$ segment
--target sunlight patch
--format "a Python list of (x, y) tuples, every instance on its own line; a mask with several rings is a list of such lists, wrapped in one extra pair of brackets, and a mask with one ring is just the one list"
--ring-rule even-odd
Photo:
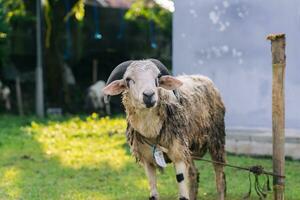
[(74, 168), (86, 167), (93, 168), (97, 168), (102, 164), (106, 164), (112, 168), (117, 169), (124, 166), (124, 165), (132, 160), (131, 156), (127, 153), (125, 145), (126, 143), (125, 131), (126, 127), (126, 121), (122, 118), (117, 118), (111, 119), (107, 117), (100, 118), (95, 113), (83, 120), (77, 117), (71, 119), (63, 122), (58, 122), (52, 121), (45, 125), (32, 122), (30, 127), (26, 129), (28, 133), (32, 135), (41, 145), (47, 157), (51, 158), (55, 157), (59, 159), (62, 165)]
[(14, 167), (10, 167), (2, 173), (0, 175), (1, 180), (0, 183), (0, 187), (4, 192), (7, 196), (7, 197), (15, 199), (19, 199), (21, 192), (19, 188), (15, 186), (17, 185), (16, 182), (18, 181), (19, 177), (20, 171), (18, 168)]
[(145, 178), (142, 179), (141, 177), (139, 180), (135, 181), (135, 186), (140, 189), (148, 189), (149, 187), (148, 180)]
[(105, 195), (97, 191), (87, 191), (89, 190), (84, 191), (80, 191), (72, 190), (62, 196), (61, 195), (61, 199), (80, 199), (85, 200), (83, 199), (92, 200), (112, 200), (112, 198), (107, 195)]

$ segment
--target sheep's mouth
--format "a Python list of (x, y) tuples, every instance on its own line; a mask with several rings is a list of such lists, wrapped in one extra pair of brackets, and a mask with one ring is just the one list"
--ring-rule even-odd
[(145, 101), (144, 99), (144, 103), (146, 107), (146, 108), (150, 108), (155, 106), (156, 102), (155, 100), (147, 100)]

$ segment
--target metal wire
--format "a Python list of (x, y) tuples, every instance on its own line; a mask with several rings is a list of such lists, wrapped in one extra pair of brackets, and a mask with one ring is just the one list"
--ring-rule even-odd
[(284, 177), (286, 176), (277, 174), (271, 172), (265, 171), (262, 166), (255, 165), (250, 167), (243, 167), (230, 164), (222, 162), (211, 160), (205, 159), (195, 155), (191, 156), (196, 160), (200, 160), (212, 163), (218, 164), (229, 167), (237, 169), (242, 170), (248, 171), (258, 175), (263, 174), (274, 176), (282, 178), (286, 178)]

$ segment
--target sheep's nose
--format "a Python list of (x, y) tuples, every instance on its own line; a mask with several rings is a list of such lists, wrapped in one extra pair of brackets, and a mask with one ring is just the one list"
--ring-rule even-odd
[(144, 92), (143, 93), (143, 97), (146, 98), (153, 98), (151, 97), (155, 94), (154, 93), (153, 91), (146, 91)]
[(143, 100), (147, 108), (153, 107), (154, 106), (156, 102), (153, 97), (155, 93), (154, 92), (149, 90), (150, 91), (144, 91), (143, 94)]

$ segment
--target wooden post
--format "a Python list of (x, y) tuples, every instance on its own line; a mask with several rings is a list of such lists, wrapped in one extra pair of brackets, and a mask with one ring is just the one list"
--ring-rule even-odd
[(17, 103), (19, 115), (22, 116), (24, 115), (23, 108), (22, 92), (21, 87), (20, 79), (19, 74), (16, 78), (15, 82), (16, 90)]
[[(286, 61), (285, 50), (285, 34), (272, 34), (267, 36), (267, 39), (271, 41), (272, 61), (273, 76), (272, 85), (272, 122), (273, 144), (273, 171), (275, 174), (284, 175), (285, 159), (284, 147), (285, 141), (285, 94), (284, 90), (285, 74)], [(285, 182), (284, 178), (277, 177), (273, 177), (273, 181), (274, 197), (275, 200), (284, 200), (284, 190)]]
[(94, 84), (95, 82), (96, 84), (98, 77), (98, 60), (97, 59), (93, 59), (93, 73), (92, 71), (93, 75), (93, 80), (92, 78)]

